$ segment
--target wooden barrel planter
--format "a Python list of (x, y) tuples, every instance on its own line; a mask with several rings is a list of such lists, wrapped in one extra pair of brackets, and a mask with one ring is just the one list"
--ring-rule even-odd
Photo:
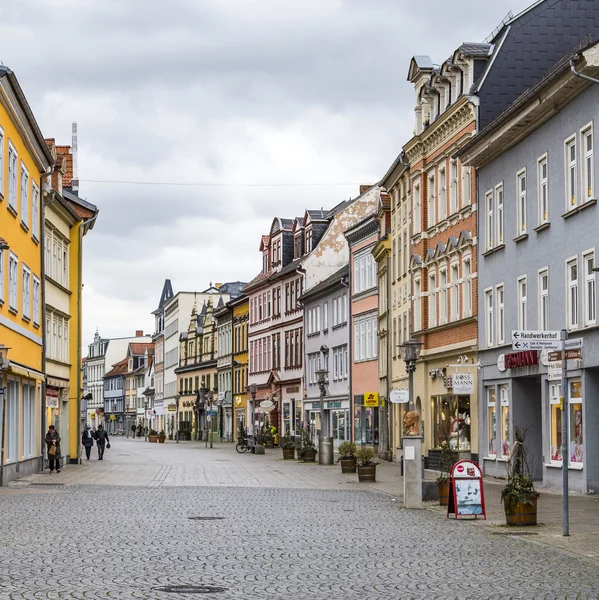
[(158, 442), (163, 444), (164, 442), (165, 444), (166, 436), (161, 436), (159, 437), (158, 438)]
[(147, 438), (149, 443), (157, 443), (158, 441), (158, 436), (156, 435), (157, 436), (148, 435), (148, 437)]
[(504, 504), (504, 508), (506, 517), (506, 524), (509, 526), (532, 526), (537, 525), (537, 497), (531, 497), (530, 504), (526, 503), (516, 503), (508, 502)]
[(439, 497), (439, 504), (442, 506), (448, 506), (449, 500), (450, 486), (449, 481), (444, 482), (446, 483), (441, 484), (437, 484), (438, 491)]
[(359, 466), (357, 467), (359, 482), (376, 482), (376, 465), (372, 465), (370, 466)]
[(341, 466), (341, 473), (356, 473), (356, 469), (357, 461), (355, 457), (350, 457), (348, 458), (341, 458), (339, 462), (340, 462)]
[(302, 457), (304, 463), (309, 462), (315, 462), (316, 456), (316, 451), (304, 451)]
[(283, 448), (283, 456), (284, 460), (293, 460), (295, 455), (295, 449), (293, 448)]

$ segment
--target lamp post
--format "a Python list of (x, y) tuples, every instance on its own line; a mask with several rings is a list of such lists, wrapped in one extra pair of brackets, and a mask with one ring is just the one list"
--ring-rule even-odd
[(213, 412), (214, 392), (210, 390), (207, 394), (207, 398), (209, 402), (210, 408), (209, 416), (207, 420), (210, 428), (210, 447), (212, 450), (213, 446), (214, 424), (212, 420), (213, 416)]
[(175, 426), (176, 428), (174, 433), (175, 435), (176, 442), (178, 445), (179, 441), (179, 412), (180, 396), (176, 394), (175, 398), (176, 402), (176, 413)]
[(144, 441), (147, 441), (148, 429), (147, 424), (148, 426), (148, 404), (147, 400), (144, 404)]
[(321, 417), (321, 433), (319, 437), (319, 464), (326, 465), (333, 465), (333, 439), (330, 435), (330, 423), (329, 414), (324, 411), (324, 399), (326, 395), (328, 380), (328, 369), (318, 369), (315, 374), (320, 393)]
[[(2, 486), (4, 482), (4, 458), (5, 436), (6, 396), (6, 391), (4, 385), (4, 372), (8, 367), (8, 351), (11, 349), (0, 343), (0, 399), (2, 403), (2, 417), (0, 425), (1, 429), (0, 454), (0, 486)], [(42, 464), (43, 462), (43, 454), (42, 456)]]
[(411, 339), (408, 341), (399, 345), (401, 356), (405, 363), (406, 372), (409, 374), (409, 401), (408, 410), (414, 410), (413, 387), (413, 376), (416, 369), (416, 363), (420, 355), (422, 343), (419, 340)]
[(255, 421), (255, 402), (257, 390), (257, 385), (253, 382), (249, 387), (249, 391), (251, 395), (252, 400), (251, 415), (251, 434), (254, 435)]
[(200, 413), (200, 409), (202, 402), (202, 400), (199, 388), (196, 392), (196, 397), (194, 402), (195, 418), (195, 440), (199, 442), (199, 429)]

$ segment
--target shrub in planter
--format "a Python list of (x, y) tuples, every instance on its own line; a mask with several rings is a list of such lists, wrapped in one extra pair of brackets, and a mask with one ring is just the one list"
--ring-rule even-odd
[(439, 499), (439, 504), (442, 506), (447, 506), (449, 501), (449, 493), (450, 488), (449, 475), (451, 468), (455, 462), (455, 455), (446, 441), (441, 444), (440, 471), (436, 480), (436, 484), (438, 489)]
[(158, 441), (158, 434), (155, 430), (151, 429), (148, 432), (147, 436), (148, 442), (153, 443), (157, 443)]
[(350, 442), (344, 442), (339, 445), (338, 451), (339, 455), (338, 462), (341, 462), (341, 469), (342, 473), (355, 473), (357, 464), (356, 453), (357, 449), (355, 444)]
[(313, 441), (311, 435), (309, 427), (305, 427), (302, 431), (302, 446), (298, 453), (298, 457), (302, 459), (304, 463), (305, 462), (315, 462), (317, 450)]
[(376, 464), (375, 460), (376, 453), (371, 447), (363, 447), (356, 451), (356, 456), (358, 463), (357, 469), (358, 473), (359, 482), (374, 482), (376, 479)]
[(527, 430), (516, 426), (514, 432), (515, 442), (507, 463), (507, 482), (502, 491), (501, 496), (506, 517), (506, 525), (528, 526), (537, 524), (537, 500), (540, 494), (535, 490), (528, 455), (528, 450), (525, 442)]
[(158, 439), (159, 443), (165, 443), (166, 435), (166, 434), (162, 429), (158, 434)]

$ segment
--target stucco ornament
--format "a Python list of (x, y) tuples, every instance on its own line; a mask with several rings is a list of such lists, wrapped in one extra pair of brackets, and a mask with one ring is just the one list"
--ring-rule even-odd
[(409, 436), (411, 435), (420, 436), (419, 423), (420, 417), (418, 413), (414, 411), (408, 411), (405, 416), (403, 422), (404, 428), (409, 429), (405, 434)]

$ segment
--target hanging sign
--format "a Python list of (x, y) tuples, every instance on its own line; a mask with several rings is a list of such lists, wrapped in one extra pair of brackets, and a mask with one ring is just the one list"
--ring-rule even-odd
[(390, 402), (394, 404), (407, 404), (409, 401), (409, 391), (406, 389), (402, 389), (400, 390), (392, 390), (390, 393)]
[(364, 406), (367, 407), (378, 407), (379, 403), (379, 397), (378, 393), (365, 393), (364, 398)]
[(452, 376), (453, 384), (453, 390), (454, 394), (459, 395), (469, 395), (473, 394), (474, 390), (474, 379), (472, 374), (466, 373), (457, 373)]
[(481, 514), (486, 521), (486, 515), (482, 474), (481, 470), (477, 463), (469, 460), (462, 460), (453, 465), (450, 472), (450, 488), (448, 509), (447, 516), (454, 513), (456, 519), (460, 516), (470, 516), (474, 515), (475, 518)]
[(58, 408), (59, 404), (59, 395), (58, 390), (50, 389), (46, 389), (46, 408)]

